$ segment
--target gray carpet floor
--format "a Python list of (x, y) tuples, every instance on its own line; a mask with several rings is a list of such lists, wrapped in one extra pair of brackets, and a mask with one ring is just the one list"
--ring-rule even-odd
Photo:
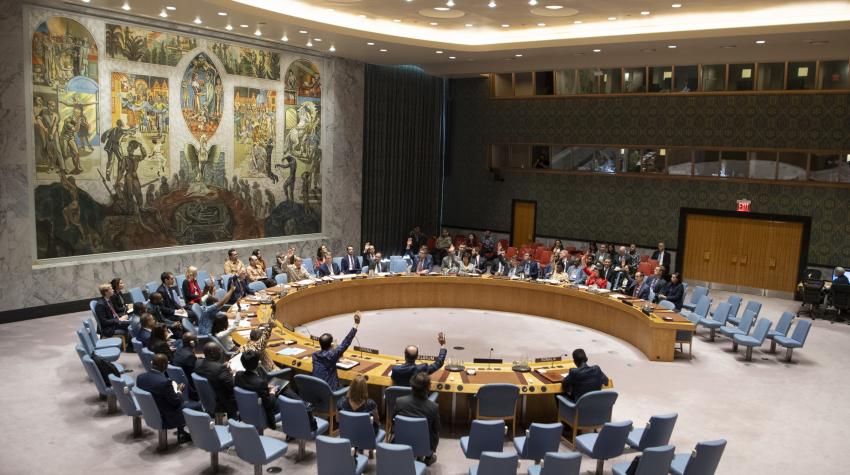
[[(650, 415), (676, 411), (680, 415), (671, 441), (679, 452), (690, 452), (696, 442), (723, 437), (729, 442), (717, 473), (728, 474), (839, 474), (848, 459), (842, 447), (850, 439), (848, 397), (850, 386), (848, 374), (850, 326), (816, 320), (804, 349), (796, 351), (793, 364), (782, 361), (783, 354), (767, 354), (768, 346), (755, 351), (752, 363), (743, 362), (743, 350), (732, 354), (730, 341), (722, 338), (708, 343), (704, 329), (694, 341), (694, 360), (678, 359), (672, 363), (652, 363), (629, 344), (599, 332), (573, 325), (521, 315), (453, 309), (418, 309), (367, 312), (358, 335), (362, 346), (378, 348), (387, 353), (400, 353), (408, 342), (421, 345), (421, 353), (436, 353), (436, 331), (446, 331), (449, 347), (464, 346), (464, 351), (450, 351), (449, 356), (467, 359), (488, 355), (492, 346), (495, 356), (509, 361), (526, 356), (556, 355), (582, 346), (615, 382), (620, 395), (614, 410), (614, 420), (632, 419), (636, 427), (643, 427)], [(5, 413), (0, 438), (3, 453), (0, 474), (109, 472), (190, 474), (209, 473), (209, 455), (189, 445), (174, 446), (166, 453), (156, 453), (156, 435), (147, 429), (139, 440), (131, 436), (131, 420), (119, 413), (108, 415), (92, 383), (88, 381), (74, 349), (77, 340), (72, 330), (87, 316), (86, 312), (0, 325), (0, 405)], [(452, 434), (446, 427), (438, 451), (438, 461), (427, 474), (465, 474), (469, 465), (459, 447), (458, 437), (465, 434), (465, 427)], [(286, 474), (316, 474), (314, 446), (308, 443), (309, 457), (295, 464), (296, 444), (291, 444), (286, 458), (272, 463)], [(342, 336), (351, 324), (350, 314), (311, 323), (310, 329), (313, 334), (326, 331)], [(776, 322), (783, 310), (798, 310), (798, 302), (758, 297), (765, 304), (760, 315)], [(231, 453), (221, 455), (221, 473), (250, 473), (252, 468)], [(138, 374), (141, 369), (136, 354), (124, 354), (119, 361)], [(635, 454), (629, 452), (605, 465), (609, 474), (611, 463), (628, 460)], [(715, 302), (726, 299), (727, 292), (711, 291)], [(593, 470), (595, 462), (585, 456), (582, 470)], [(529, 462), (522, 463), (519, 473), (525, 473)], [(267, 431), (267, 435), (283, 437), (279, 432)], [(375, 473), (373, 460), (366, 473)], [(513, 450), (512, 444), (506, 442), (505, 450)]]

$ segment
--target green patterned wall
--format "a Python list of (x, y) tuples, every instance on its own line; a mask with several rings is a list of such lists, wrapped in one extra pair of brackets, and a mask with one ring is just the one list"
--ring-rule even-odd
[(673, 245), (677, 242), (679, 209), (685, 207), (733, 210), (738, 198), (751, 199), (753, 212), (812, 216), (812, 230), (809, 255), (810, 264), (847, 264), (850, 246), (850, 188), (731, 183), (722, 181), (587, 175), (504, 173), (504, 182), (496, 182), (486, 166), (486, 146), (492, 143), (555, 143), (661, 145), (850, 150), (850, 94), (812, 94), (700, 96), (655, 95), (524, 100), (491, 100), (486, 79), (452, 79), (449, 109), (449, 143), (444, 190), (443, 223), (453, 226), (509, 230), (512, 199), (534, 200), (538, 201), (537, 232), (541, 235), (650, 244), (662, 239)]

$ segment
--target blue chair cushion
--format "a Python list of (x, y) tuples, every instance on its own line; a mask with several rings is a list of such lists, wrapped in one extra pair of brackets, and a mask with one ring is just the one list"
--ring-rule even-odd
[(360, 454), (356, 454), (355, 459), (355, 475), (361, 475), (365, 471), (366, 465), (368, 461), (368, 457)]
[(527, 440), (528, 439), (524, 436), (520, 436), (518, 437), (514, 437), (513, 441), (516, 448), (517, 455), (518, 454), (521, 458), (524, 451), (524, 447)]
[(110, 338), (102, 338), (97, 341), (95, 347), (98, 349), (112, 347), (116, 347), (120, 348), (123, 344), (123, 340), (119, 337), (112, 337)]
[(469, 436), (462, 436), (460, 440), (460, 443), (462, 451), (465, 455), (467, 454), (469, 441)]
[(593, 451), (594, 446), (599, 434), (597, 433), (589, 433), (587, 434), (583, 434), (576, 437), (575, 446), (578, 451), (586, 454), (591, 455)]
[(541, 466), (537, 465), (533, 465), (528, 468), (528, 475), (540, 475), (542, 468)]
[(686, 453), (684, 454), (676, 454), (671, 464), (669, 473), (676, 475), (683, 475), (686, 467), (691, 457), (691, 453)]
[(744, 334), (744, 332), (735, 327), (731, 327), (725, 326), (724, 327), (720, 327), (719, 330), (722, 334), (727, 336), (730, 337), (737, 334)]
[(223, 450), (231, 446), (233, 443), (232, 435), (230, 433), (227, 427), (225, 426), (216, 425), (215, 428), (216, 434), (220, 443), (220, 450)]
[(629, 434), (627, 438), (627, 445), (632, 448), (638, 449), (640, 442), (642, 436), (645, 430), (644, 428), (639, 428), (637, 429), (633, 429)]
[(121, 351), (119, 348), (113, 347), (108, 348), (96, 349), (95, 354), (107, 361), (112, 362), (116, 361), (120, 357)]
[(778, 336), (785, 336), (785, 334), (781, 332), (778, 332), (774, 330), (769, 330), (767, 334), (766, 333), (766, 338), (771, 339), (773, 339)]
[(787, 348), (798, 348), (803, 347), (801, 343), (788, 337), (784, 336), (778, 336), (774, 338), (775, 342), (780, 345)]
[(260, 436), (260, 440), (263, 448), (266, 459), (264, 464), (270, 462), (286, 452), (287, 448), (287, 444), (283, 441), (267, 436)]
[(329, 427), (329, 422), (326, 420), (318, 417), (314, 417), (317, 423), (317, 429), (312, 433), (313, 439), (318, 435), (325, 434)]
[(710, 328), (720, 328), (724, 325), (720, 322), (712, 319), (706, 318), (701, 318), (699, 322), (699, 324), (705, 327)]
[(422, 462), (418, 461), (414, 461), (415, 475), (422, 475), (426, 469), (426, 465)]
[(737, 334), (733, 335), (733, 340), (739, 344), (744, 346), (753, 347), (760, 346), (760, 342), (755, 338), (749, 335)]
[(612, 473), (615, 475), (626, 475), (628, 469), (632, 462), (631, 459), (627, 461), (621, 462), (612, 465)]
[(386, 437), (386, 431), (380, 428), (377, 432), (375, 439), (376, 443), (383, 442)]

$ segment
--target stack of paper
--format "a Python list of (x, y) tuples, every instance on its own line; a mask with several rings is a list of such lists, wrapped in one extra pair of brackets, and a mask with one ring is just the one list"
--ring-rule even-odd
[(288, 356), (296, 356), (306, 351), (305, 349), (295, 347), (291, 347), (289, 348), (285, 348), (281, 350), (276, 353), (277, 355)]

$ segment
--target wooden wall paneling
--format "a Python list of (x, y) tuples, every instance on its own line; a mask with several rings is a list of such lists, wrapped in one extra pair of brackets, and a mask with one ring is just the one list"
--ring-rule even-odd
[(794, 292), (797, 281), (797, 273), (801, 247), (803, 241), (804, 227), (803, 223), (795, 222), (778, 222), (771, 222), (771, 232), (769, 238), (768, 252), (765, 273), (765, 288), (789, 292)]

